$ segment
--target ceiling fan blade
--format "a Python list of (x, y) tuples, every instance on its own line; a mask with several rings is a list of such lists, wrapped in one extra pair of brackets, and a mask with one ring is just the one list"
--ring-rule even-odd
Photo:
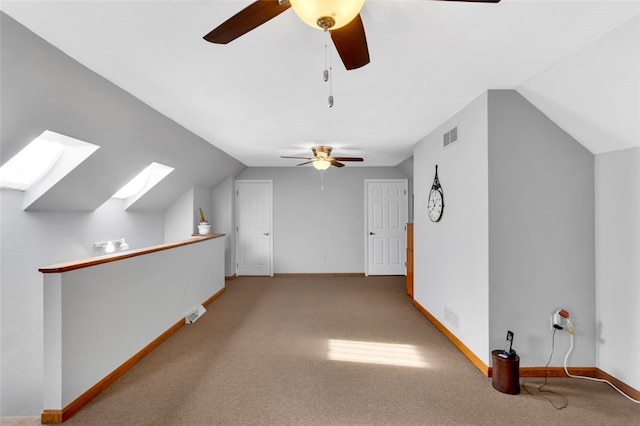
[(361, 162), (365, 160), (364, 159), (359, 157), (332, 157), (333, 160), (342, 161), (357, 161)]
[(310, 161), (304, 162), (296, 165), (296, 166), (300, 166), (312, 163), (316, 160), (312, 160)]
[(314, 158), (305, 157), (297, 156), (282, 156), (279, 158), (292, 159), (299, 159), (314, 160)]
[(248, 6), (233, 16), (203, 37), (207, 41), (218, 44), (226, 44), (230, 42), (261, 25), (285, 11), (290, 7), (289, 1), (285, 2), (281, 5), (278, 0), (258, 0)]
[(330, 31), (331, 37), (336, 48), (347, 70), (359, 68), (369, 63), (370, 61), (367, 42), (364, 27), (360, 15), (357, 15), (349, 24), (339, 29)]
[(337, 167), (344, 167), (345, 165), (339, 162), (334, 159), (331, 159), (331, 165)]

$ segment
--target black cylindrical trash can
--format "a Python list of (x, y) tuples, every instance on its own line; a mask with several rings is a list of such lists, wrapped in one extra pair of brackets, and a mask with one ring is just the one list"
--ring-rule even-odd
[(498, 391), (509, 394), (520, 394), (519, 375), (519, 363), (520, 359), (517, 354), (511, 359), (504, 358), (497, 355), (504, 353), (502, 350), (492, 350), (492, 361), (493, 365), (492, 372), (492, 386)]

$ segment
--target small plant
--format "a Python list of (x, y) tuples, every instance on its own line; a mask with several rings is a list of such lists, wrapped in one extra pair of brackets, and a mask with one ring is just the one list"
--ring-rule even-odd
[(206, 219), (203, 211), (202, 208), (199, 208), (200, 218), (200, 224), (208, 224), (208, 221)]

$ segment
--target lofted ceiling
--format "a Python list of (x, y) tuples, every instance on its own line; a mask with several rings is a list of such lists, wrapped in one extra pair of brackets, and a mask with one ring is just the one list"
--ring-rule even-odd
[(504, 0), (497, 4), (419, 0), (367, 0), (361, 12), (372, 62), (361, 69), (346, 71), (335, 51), (330, 51), (333, 74), (331, 88), (336, 104), (328, 109), (329, 85), (321, 79), (325, 64), (325, 34), (302, 23), (291, 9), (227, 45), (210, 44), (201, 37), (252, 2), (243, 0), (161, 1), (132, 0), (128, 1), (56, 1), (2, 0), (1, 10), (70, 56), (249, 167), (296, 165), (296, 160), (279, 159), (283, 155), (308, 155), (312, 145), (332, 145), (336, 156), (364, 156), (364, 166), (395, 166), (412, 155), (413, 145), (487, 89), (516, 89), (594, 154), (640, 146), (640, 64), (640, 1)]

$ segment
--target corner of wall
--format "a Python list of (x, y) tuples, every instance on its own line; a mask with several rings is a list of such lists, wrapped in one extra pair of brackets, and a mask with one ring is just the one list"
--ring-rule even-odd
[(235, 230), (235, 176), (228, 176), (211, 191), (212, 228), (214, 232), (225, 233), (225, 276), (229, 277), (235, 275)]
[(640, 264), (637, 260), (640, 256), (640, 162), (640, 147), (597, 155), (595, 161), (596, 279), (596, 349), (597, 367), (636, 389), (640, 389), (640, 295), (637, 288), (640, 281)]
[(164, 227), (165, 231), (164, 235), (165, 243), (183, 240), (189, 237), (195, 231), (194, 216), (194, 209), (195, 201), (194, 188), (190, 188), (170, 205), (165, 211), (164, 218)]
[[(415, 200), (414, 223), (414, 255), (421, 262), (415, 262), (414, 285), (414, 298), (419, 303), (485, 364), (489, 364), (489, 324), (488, 240), (487, 157), (487, 94), (483, 93), (418, 143), (414, 149), (414, 186)], [(430, 221), (427, 213), (428, 197), (434, 177), (435, 165), (438, 165), (438, 176), (444, 192), (444, 209), (442, 219), (436, 223)], [(458, 142), (443, 147), (443, 134), (457, 126)]]
[[(549, 316), (560, 307), (572, 313), (578, 341), (571, 360), (574, 365), (593, 366), (595, 341), (594, 200), (594, 159), (592, 154), (548, 118), (515, 90), (491, 90), (488, 96), (489, 141), (488, 146), (489, 218), (490, 341), (492, 347), (501, 347), (507, 329), (515, 332), (514, 346), (518, 349), (524, 366), (542, 366), (548, 359), (552, 336), (549, 325)], [(556, 348), (560, 353), (568, 351), (569, 340), (566, 332), (556, 335)]]

